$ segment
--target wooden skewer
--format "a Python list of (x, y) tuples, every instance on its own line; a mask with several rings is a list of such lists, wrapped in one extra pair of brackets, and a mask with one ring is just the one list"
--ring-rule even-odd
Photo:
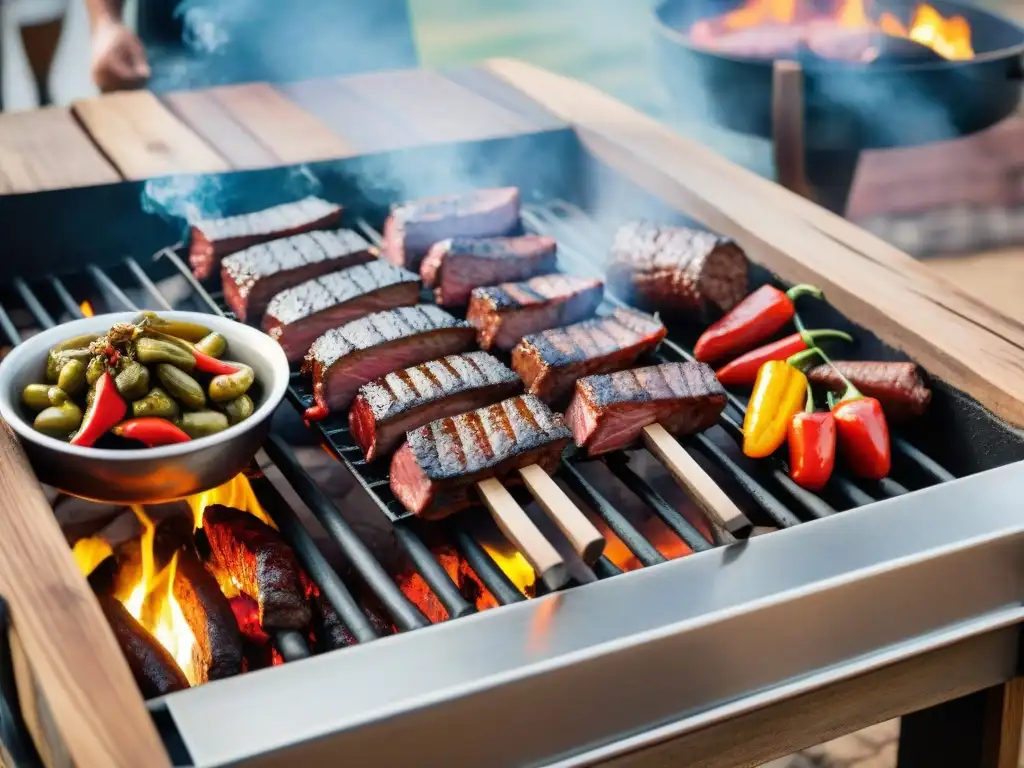
[(593, 565), (603, 552), (606, 543), (604, 538), (598, 530), (582, 512), (578, 509), (564, 492), (540, 466), (534, 464), (520, 469), (519, 472), (527, 488), (547, 514), (558, 526), (572, 544), (576, 553), (589, 565)]
[(664, 465), (672, 474), (679, 484), (714, 522), (738, 538), (748, 538), (752, 532), (752, 525), (734, 503), (673, 436), (661, 424), (653, 424), (644, 428), (642, 435), (645, 445)]
[(497, 480), (492, 478), (477, 483), (477, 489), (496, 523), (503, 533), (525, 557), (537, 575), (551, 591), (559, 589), (567, 583), (569, 575), (564, 560), (502, 484)]

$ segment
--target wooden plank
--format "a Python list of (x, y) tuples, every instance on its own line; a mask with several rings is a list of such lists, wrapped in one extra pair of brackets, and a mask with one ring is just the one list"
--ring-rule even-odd
[(953, 255), (929, 259), (922, 262), (953, 284), (959, 286), (977, 298), (1024, 324), (1024, 305), (1021, 301), (1021, 288), (1024, 284), (1024, 248), (1007, 249), (976, 254)]
[(151, 93), (144, 91), (130, 91), (110, 94), (75, 102), (73, 106), (75, 113), (95, 141), (126, 178), (135, 180), (179, 173), (210, 173), (230, 170), (230, 165), (199, 136), (174, 115)]
[(0, 431), (0, 563), (0, 591), (9, 605), (14, 631), (12, 642), (19, 698), (31, 734), (50, 765), (102, 766), (128, 768), (169, 766), (169, 759), (114, 637), (89, 586), (73, 560), (72, 554), (25, 456), (13, 434), (5, 428)]
[(540, 104), (482, 67), (465, 67), (456, 69), (445, 69), (441, 72), (446, 78), (470, 90), (486, 99), (519, 115), (536, 131), (552, 130), (566, 127), (567, 123)]
[(574, 125), (584, 145), (598, 157), (708, 228), (735, 239), (753, 260), (792, 282), (817, 283), (840, 312), (916, 360), (934, 375), (970, 395), (1012, 424), (1024, 427), (1024, 325), (941, 278), (934, 270), (853, 224), (732, 163), (593, 88), (514, 60), (491, 60), (487, 68)]
[(210, 91), (200, 90), (168, 93), (161, 98), (171, 111), (205, 140), (235, 169), (250, 169), (270, 167), (276, 164), (276, 156), (244, 127), (237, 122), (234, 117)]
[(0, 114), (0, 194), (20, 193), (112, 183), (121, 180), (117, 170), (105, 159), (75, 120), (69, 109), (51, 107), (38, 110)]

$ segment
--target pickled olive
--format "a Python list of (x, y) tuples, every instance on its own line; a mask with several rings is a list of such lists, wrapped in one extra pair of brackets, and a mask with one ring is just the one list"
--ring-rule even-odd
[(255, 409), (252, 399), (247, 395), (243, 395), (224, 404), (223, 409), (228, 418), (230, 424), (235, 425), (248, 418), (252, 415)]
[(186, 373), (173, 365), (166, 363), (159, 363), (156, 368), (157, 376), (167, 393), (188, 408), (195, 410), (202, 409), (206, 403), (206, 398), (202, 387), (196, 380)]
[(178, 418), (180, 411), (178, 404), (165, 392), (159, 388), (153, 388), (146, 396), (132, 403), (132, 413), (135, 418), (152, 417), (164, 418), (172, 421)]
[(150, 374), (146, 367), (134, 361), (128, 361), (122, 368), (121, 372), (116, 375), (115, 382), (116, 388), (123, 398), (134, 401), (146, 396), (150, 387)]
[(99, 334), (83, 334), (68, 339), (50, 348), (49, 352), (57, 353), (73, 349), (78, 349), (87, 348), (95, 341), (99, 338)]
[(86, 363), (78, 359), (69, 359), (60, 370), (57, 381), (57, 386), (71, 396), (86, 386)]
[(253, 369), (242, 364), (239, 370), (234, 373), (215, 376), (209, 384), (209, 395), (211, 400), (218, 403), (223, 403), (240, 397), (248, 391), (254, 381), (254, 373)]
[(194, 439), (215, 434), (228, 428), (229, 424), (227, 415), (213, 411), (205, 410), (186, 413), (182, 415), (179, 421), (179, 425), (184, 432)]
[(94, 356), (88, 363), (86, 371), (86, 379), (87, 383), (90, 387), (95, 384), (106, 369), (106, 364), (104, 358), (100, 356)]
[(218, 358), (226, 352), (227, 342), (224, 336), (216, 332), (212, 332), (195, 344), (195, 349), (212, 357)]
[(192, 370), (195, 365), (195, 359), (188, 350), (164, 340), (144, 336), (135, 342), (136, 357), (139, 362), (146, 364), (170, 364), (184, 370)]
[(50, 406), (38, 414), (33, 422), (33, 426), (36, 430), (57, 438), (68, 439), (73, 432), (78, 429), (81, 424), (83, 416), (82, 411), (76, 404), (69, 400), (60, 406)]
[(211, 329), (200, 324), (166, 319), (153, 312), (143, 312), (135, 321), (136, 325), (144, 325), (159, 331), (164, 334), (191, 342), (197, 342), (211, 333)]
[(47, 363), (46, 376), (49, 381), (56, 382), (63, 367), (71, 360), (81, 360), (84, 364), (88, 362), (92, 355), (88, 348), (78, 348), (57, 351), (51, 350), (48, 354)]
[(50, 384), (29, 384), (22, 390), (22, 402), (28, 407), (34, 411), (38, 412), (50, 407), (51, 403), (49, 397)]
[(69, 400), (69, 396), (67, 392), (58, 386), (51, 386), (47, 392), (48, 403), (53, 406), (60, 406)]

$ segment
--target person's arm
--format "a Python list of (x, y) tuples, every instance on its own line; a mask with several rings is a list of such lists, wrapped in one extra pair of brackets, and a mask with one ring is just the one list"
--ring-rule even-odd
[(142, 43), (135, 34), (123, 24), (123, 10), (124, 0), (85, 0), (92, 32), (92, 79), (103, 92), (139, 87), (151, 74)]

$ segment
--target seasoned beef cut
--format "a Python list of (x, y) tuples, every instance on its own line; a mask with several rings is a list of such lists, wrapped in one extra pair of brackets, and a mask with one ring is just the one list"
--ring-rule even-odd
[(195, 277), (203, 280), (213, 274), (223, 257), (262, 242), (320, 229), (327, 229), (337, 225), (341, 220), (342, 207), (315, 197), (308, 197), (302, 200), (277, 206), (263, 210), (225, 218), (198, 221), (191, 225), (191, 240), (189, 258)]
[(134, 678), (145, 699), (188, 688), (189, 682), (171, 655), (128, 611), (117, 599), (108, 595), (99, 595), (98, 599), (104, 614), (128, 663)]
[(481, 190), (460, 194), (408, 202), (394, 209), (384, 224), (382, 255), (394, 264), (418, 271), (422, 259), (434, 244), (446, 239), (460, 237), (477, 238), (510, 235), (519, 225), (520, 197), (518, 188), (508, 187)]
[(302, 629), (308, 625), (311, 617), (310, 608), (301, 587), (300, 567), (293, 551), (278, 532), (249, 513), (215, 503), (204, 509), (203, 529), (209, 542), (213, 564), (231, 574), (239, 589), (257, 600), (259, 605), (261, 626), (268, 631), (287, 629)]
[[(878, 399), (887, 417), (896, 422), (905, 422), (921, 415), (927, 410), (932, 394), (916, 364), (908, 362), (834, 361), (835, 368), (844, 376), (864, 395)], [(837, 393), (842, 393), (846, 387), (841, 378), (828, 364), (813, 367), (807, 374), (810, 382)]]
[(474, 501), (473, 484), (489, 478), (503, 477), (521, 467), (537, 464), (549, 473), (553, 473), (571, 436), (560, 414), (554, 413), (538, 399), (530, 395), (521, 395), (490, 406), (456, 416), (441, 419), (409, 432), (406, 443), (394, 454), (390, 474), (391, 489), (406, 508), (417, 515), (430, 519), (440, 518), (467, 506)]
[(525, 235), (517, 237), (474, 238), (456, 238), (445, 240), (432, 246), (421, 264), (420, 270), (425, 286), (434, 289), (435, 299), (440, 306), (463, 306), (468, 303), (472, 290), (477, 287), (527, 279), (536, 275), (555, 271), (557, 267), (557, 246), (554, 238), (538, 235)]
[(748, 262), (742, 250), (732, 241), (704, 231), (680, 227), (659, 227), (645, 222), (634, 222), (621, 227), (614, 240), (607, 271), (608, 284), (613, 293), (634, 306), (675, 315), (684, 315), (700, 321), (707, 321), (735, 306), (748, 292)]
[(313, 342), (328, 330), (369, 314), (402, 306), (410, 306), (418, 303), (420, 290), (418, 275), (381, 260), (365, 263), (325, 275), (280, 292), (271, 300), (263, 319), (263, 329), (282, 345), (290, 362), (297, 362), (303, 359)]
[(349, 413), (349, 421), (352, 434), (361, 447), (368, 462), (389, 453), (403, 440), (407, 431), (437, 419), (462, 413), (505, 399), (522, 390), (519, 376), (486, 352), (474, 351), (461, 355), (454, 355), (388, 374), (361, 387)]
[(512, 367), (520, 375), (530, 392), (547, 402), (556, 402), (570, 393), (576, 380), (584, 376), (614, 371), (633, 365), (642, 353), (655, 350), (667, 333), (666, 328), (654, 317), (631, 309), (618, 309), (606, 317), (596, 318), (565, 327), (553, 329), (524, 337), (512, 352)]
[(644, 427), (657, 423), (676, 436), (690, 435), (713, 426), (726, 405), (726, 393), (709, 366), (703, 363), (685, 362), (664, 364), (586, 377), (577, 381), (575, 393), (565, 416), (577, 444), (592, 456), (630, 447), (638, 440)]
[(313, 232), (254, 246), (224, 259), (221, 266), (222, 283), (225, 301), (242, 322), (260, 319), (272, 298), (282, 291), (322, 275), (376, 259), (368, 242), (355, 232), (348, 230), (339, 230), (335, 232)]
[(307, 420), (323, 419), (330, 411), (347, 408), (361, 386), (390, 372), (440, 357), (465, 351), (472, 347), (474, 339), (473, 327), (433, 305), (419, 305), (375, 313), (326, 332), (313, 343), (304, 363), (303, 372), (312, 373), (315, 403), (306, 413)]
[(559, 274), (537, 276), (523, 283), (510, 283), (473, 290), (466, 319), (478, 329), (477, 342), (485, 350), (494, 347), (507, 351), (512, 349), (524, 335), (559, 326), (577, 322), (591, 316), (595, 312), (603, 297), (603, 283), (599, 280)]

